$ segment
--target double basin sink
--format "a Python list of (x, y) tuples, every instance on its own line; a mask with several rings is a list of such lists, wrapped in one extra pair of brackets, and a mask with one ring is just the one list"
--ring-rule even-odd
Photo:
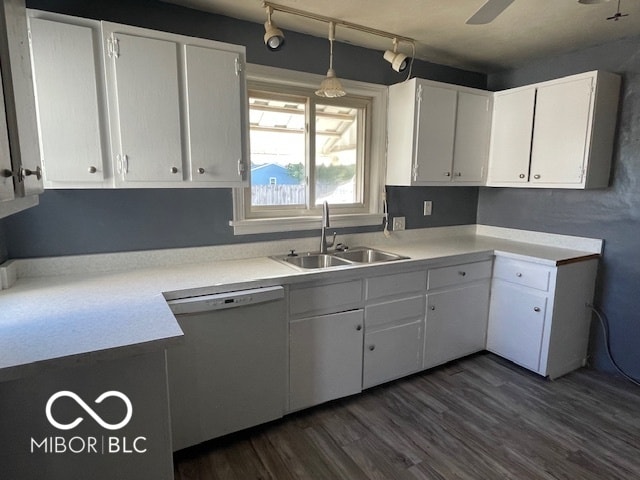
[(311, 252), (294, 255), (280, 256), (270, 257), (280, 262), (303, 269), (320, 269), (343, 266), (351, 266), (361, 264), (365, 264), (380, 263), (399, 260), (408, 259), (409, 257), (399, 255), (367, 247), (356, 247), (356, 248), (340, 251), (333, 252), (329, 254)]

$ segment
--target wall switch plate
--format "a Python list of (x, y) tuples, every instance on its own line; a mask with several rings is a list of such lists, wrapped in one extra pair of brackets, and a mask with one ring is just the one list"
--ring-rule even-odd
[(405, 218), (406, 217), (403, 216), (399, 217), (395, 217), (393, 218), (392, 229), (394, 231), (401, 231), (405, 230)]
[(432, 214), (432, 201), (424, 201), (423, 206), (423, 214), (424, 216), (428, 216)]

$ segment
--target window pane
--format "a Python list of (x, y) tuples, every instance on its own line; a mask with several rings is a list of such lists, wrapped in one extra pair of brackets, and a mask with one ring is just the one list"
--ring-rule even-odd
[(305, 128), (306, 100), (294, 97), (290, 98), (282, 95), (266, 96), (256, 95), (250, 96), (250, 140), (251, 162), (251, 206), (277, 206), (306, 205), (306, 154)]
[(358, 108), (316, 104), (316, 137), (315, 190), (316, 206), (326, 201), (333, 204), (354, 204), (362, 202), (361, 191), (358, 187), (362, 157), (362, 143), (359, 139), (361, 128), (359, 120), (360, 116)]

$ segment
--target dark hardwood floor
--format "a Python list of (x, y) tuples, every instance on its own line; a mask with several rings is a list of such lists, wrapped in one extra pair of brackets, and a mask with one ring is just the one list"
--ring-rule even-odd
[(368, 390), (362, 394), (333, 402), (291, 415), (275, 422), (178, 452), (175, 456), (175, 480), (246, 479), (557, 479), (583, 480), (640, 479), (640, 388), (612, 377), (583, 369), (553, 381), (547, 380), (486, 352), (422, 373)]

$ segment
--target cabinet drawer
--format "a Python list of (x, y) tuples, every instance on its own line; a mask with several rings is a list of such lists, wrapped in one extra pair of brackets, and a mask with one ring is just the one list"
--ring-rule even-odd
[(537, 289), (543, 291), (547, 291), (549, 287), (549, 283), (551, 272), (551, 268), (536, 264), (502, 257), (496, 257), (494, 268), (494, 278), (499, 278), (506, 281)]
[(366, 280), (367, 284), (366, 296), (367, 300), (401, 294), (405, 293), (418, 292), (426, 290), (426, 275), (424, 271), (417, 271), (415, 272), (403, 273), (370, 278)]
[(351, 281), (333, 284), (307, 287), (292, 289), (289, 296), (289, 308), (290, 314), (296, 316), (312, 314), (332, 313), (354, 308), (361, 308), (362, 300), (362, 280)]
[(471, 282), (491, 277), (491, 259), (485, 261), (431, 269), (428, 272), (428, 290), (449, 286), (453, 286)]
[(426, 299), (425, 295), (418, 296), (390, 301), (384, 303), (369, 305), (365, 308), (365, 330), (369, 330), (373, 327), (388, 323), (398, 322), (403, 320), (407, 321), (409, 320), (413, 321), (424, 318)]

